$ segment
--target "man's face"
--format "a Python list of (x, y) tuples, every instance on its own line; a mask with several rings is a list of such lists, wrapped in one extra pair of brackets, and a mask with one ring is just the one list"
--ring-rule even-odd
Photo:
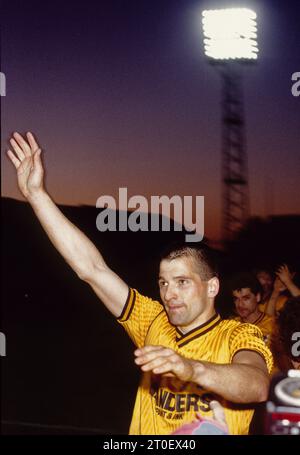
[(235, 306), (237, 314), (243, 319), (245, 320), (253, 313), (257, 312), (257, 306), (259, 302), (260, 298), (259, 294), (255, 295), (250, 288), (243, 288), (239, 290), (234, 290), (232, 293)]
[(257, 273), (257, 278), (260, 283), (263, 290), (266, 294), (272, 291), (273, 285), (273, 281), (272, 277), (270, 273), (266, 271), (261, 271)]
[[(208, 282), (202, 280), (200, 276), (197, 272), (193, 258), (189, 257), (182, 257), (170, 260), (162, 260), (160, 264), (159, 281), (160, 295), (170, 322), (181, 329), (185, 333), (205, 322), (214, 314), (213, 299), (218, 291), (218, 279), (214, 278)], [(216, 291), (214, 295), (208, 291), (208, 284), (213, 281)]]

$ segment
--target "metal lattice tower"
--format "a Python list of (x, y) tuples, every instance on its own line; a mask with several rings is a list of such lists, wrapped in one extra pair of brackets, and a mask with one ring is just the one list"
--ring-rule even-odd
[(223, 196), (222, 232), (224, 241), (229, 241), (233, 239), (235, 233), (242, 228), (249, 215), (249, 197), (247, 163), (246, 145), (245, 138), (245, 127), (242, 88), (242, 81), (240, 64), (236, 62), (230, 62), (219, 68), (222, 76), (222, 174)]
[(249, 215), (249, 198), (244, 116), (241, 73), (242, 65), (256, 62), (259, 50), (257, 40), (257, 14), (253, 10), (246, 8), (227, 8), (204, 10), (202, 14), (202, 19), (204, 42), (204, 51), (210, 62), (218, 67), (222, 78), (222, 169), (223, 203), (222, 232), (225, 243), (233, 239), (238, 230), (242, 228)]

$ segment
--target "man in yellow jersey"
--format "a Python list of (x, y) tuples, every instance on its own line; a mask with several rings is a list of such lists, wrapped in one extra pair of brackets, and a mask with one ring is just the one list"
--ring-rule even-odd
[(231, 289), (236, 312), (237, 314), (236, 320), (245, 323), (250, 323), (256, 325), (262, 331), (264, 339), (268, 346), (271, 346), (272, 335), (275, 328), (275, 319), (261, 311), (260, 312), (259, 306), (261, 299), (261, 285), (255, 276), (250, 273), (242, 273), (235, 275), (231, 282)]
[(160, 262), (159, 279), (160, 294), (163, 305), (144, 296), (130, 287), (108, 267), (101, 254), (90, 240), (62, 214), (45, 189), (43, 179), (44, 170), (41, 159), (41, 151), (33, 135), (27, 132), (26, 138), (15, 132), (10, 141), (11, 147), (8, 156), (16, 169), (19, 189), (32, 207), (52, 243), (80, 278), (89, 284), (100, 299), (124, 327), (136, 345), (136, 362), (144, 373), (137, 395), (130, 434), (169, 434), (184, 424), (194, 420), (196, 412), (211, 418), (210, 400), (217, 398), (223, 406), (230, 434), (247, 434), (253, 411), (253, 403), (266, 400), (269, 386), (269, 372), (272, 367), (272, 355), (263, 340), (261, 332), (257, 327), (232, 320), (221, 320), (214, 308), (214, 301), (219, 289), (219, 280), (204, 248), (186, 245), (166, 253)]
[[(247, 403), (262, 401), (265, 397), (259, 396), (259, 387), (266, 387), (256, 375), (264, 370), (264, 379), (268, 383), (267, 363), (270, 371), (272, 361), (270, 352), (263, 341), (261, 332), (254, 326), (243, 325), (236, 321), (221, 319), (214, 310), (214, 300), (220, 287), (215, 268), (209, 256), (209, 251), (194, 245), (172, 247), (162, 255), (158, 279), (163, 307), (157, 302), (141, 295), (136, 290), (130, 289), (128, 300), (119, 319), (138, 348), (135, 352), (136, 362), (145, 373), (138, 391), (130, 433), (135, 434), (168, 434), (182, 424), (192, 420), (196, 411), (209, 418), (212, 414), (208, 403), (216, 396), (224, 406), (226, 419), (231, 434), (246, 434), (252, 417), (252, 404), (247, 410)], [(254, 364), (259, 370), (253, 370)], [(238, 403), (244, 403), (240, 408)]]

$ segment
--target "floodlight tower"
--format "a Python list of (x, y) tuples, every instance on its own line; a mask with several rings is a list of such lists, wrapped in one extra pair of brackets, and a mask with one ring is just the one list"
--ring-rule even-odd
[(256, 13), (248, 9), (242, 8), (227, 8), (229, 9), (211, 10), (203, 11), (202, 17), (205, 53), (211, 63), (219, 70), (222, 80), (222, 169), (223, 201), (222, 232), (224, 241), (230, 241), (238, 230), (242, 227), (249, 216), (249, 198), (246, 145), (245, 138), (245, 127), (242, 88), (241, 65), (256, 61), (258, 50), (256, 38), (257, 38)]

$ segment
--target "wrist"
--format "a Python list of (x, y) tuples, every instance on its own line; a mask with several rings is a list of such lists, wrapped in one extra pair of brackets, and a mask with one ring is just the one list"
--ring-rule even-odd
[(192, 372), (191, 377), (191, 382), (193, 382), (199, 385), (201, 385), (201, 377), (202, 379), (205, 372), (205, 366), (202, 362), (196, 361), (191, 361)]
[(26, 197), (27, 201), (32, 205), (34, 205), (46, 199), (48, 196), (47, 192), (43, 189), (45, 188), (41, 188), (31, 191), (29, 191)]
[(284, 283), (284, 284), (288, 289), (292, 284), (293, 286), (293, 281), (289, 278), (285, 279), (283, 283)]

